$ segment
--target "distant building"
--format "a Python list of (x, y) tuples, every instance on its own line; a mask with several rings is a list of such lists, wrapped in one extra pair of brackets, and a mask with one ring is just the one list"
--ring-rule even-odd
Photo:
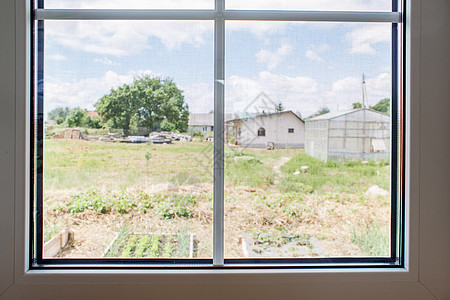
[(89, 117), (94, 118), (100, 118), (100, 117), (98, 113), (99, 112), (93, 111), (86, 111), (86, 113)]
[(304, 137), (305, 123), (299, 116), (291, 111), (284, 111), (282, 112), (266, 113), (230, 120), (226, 122), (226, 138), (227, 142), (247, 148), (265, 148), (272, 144), (276, 148), (304, 148)]
[(190, 113), (189, 115), (188, 126), (188, 133), (192, 135), (196, 132), (199, 132), (205, 135), (206, 135), (213, 132), (214, 124), (214, 114), (210, 113)]
[(305, 139), (305, 152), (310, 155), (323, 161), (356, 158), (367, 160), (368, 159), (388, 159), (390, 156), (390, 116), (367, 108), (361, 108), (352, 110), (332, 112), (306, 120)]
[[(214, 130), (214, 114), (212, 113), (190, 113), (188, 123), (188, 133), (192, 136), (195, 132), (199, 132), (205, 135), (212, 134)], [(231, 119), (233, 115), (229, 114), (225, 114), (225, 121)]]

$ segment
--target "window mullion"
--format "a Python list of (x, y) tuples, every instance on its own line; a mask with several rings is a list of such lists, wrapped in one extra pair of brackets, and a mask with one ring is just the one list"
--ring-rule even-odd
[[(213, 20), (216, 16), (216, 11), (212, 10), (182, 10), (132, 9), (37, 9), (34, 17), (38, 20)], [(270, 21), (309, 21), (332, 22), (376, 22), (401, 23), (401, 12), (366, 12), (344, 11), (286, 11), (238, 10), (225, 10), (223, 6), (217, 11), (222, 14), (224, 19), (229, 20)]]
[(225, 22), (223, 16), (224, 4), (224, 0), (215, 0), (217, 15), (215, 21), (214, 48), (214, 139), (214, 206), (213, 229), (213, 264), (216, 266), (223, 266), (224, 262), (224, 103), (225, 49)]

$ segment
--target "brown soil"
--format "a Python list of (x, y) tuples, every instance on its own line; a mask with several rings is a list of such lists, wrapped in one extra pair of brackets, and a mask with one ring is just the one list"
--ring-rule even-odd
[[(301, 212), (292, 216), (283, 211), (283, 207), (273, 205), (283, 194), (244, 187), (226, 188), (225, 219), (225, 257), (242, 257), (243, 253), (239, 236), (244, 235), (255, 235), (260, 232), (277, 234), (281, 231), (289, 233), (308, 234), (316, 237), (331, 255), (335, 257), (364, 256), (364, 252), (351, 241), (351, 233), (355, 226), (369, 223), (389, 224), (389, 207), (385, 198), (367, 199), (360, 200), (353, 195), (332, 195), (320, 196), (312, 194), (305, 195), (301, 204), (295, 208)], [(212, 201), (199, 201), (193, 210), (193, 218), (189, 219), (178, 217), (168, 220), (161, 219), (152, 209), (146, 213), (135, 211), (123, 215), (116, 212), (105, 214), (92, 211), (72, 214), (62, 210), (45, 209), (45, 217), (48, 222), (62, 222), (64, 227), (68, 226), (74, 233), (74, 240), (59, 253), (56, 257), (87, 258), (102, 257), (107, 248), (125, 223), (129, 225), (130, 231), (139, 232), (174, 233), (185, 227), (189, 233), (194, 233), (199, 242), (198, 247), (198, 258), (210, 258), (212, 254), (212, 220), (213, 216)], [(178, 192), (195, 193), (212, 193), (212, 186), (207, 184), (176, 187)], [(68, 200), (68, 192), (60, 192), (48, 195), (49, 203), (58, 203), (64, 207), (64, 202)], [(151, 193), (167, 189), (167, 185), (150, 186), (146, 192)], [(262, 195), (268, 195), (264, 200)]]

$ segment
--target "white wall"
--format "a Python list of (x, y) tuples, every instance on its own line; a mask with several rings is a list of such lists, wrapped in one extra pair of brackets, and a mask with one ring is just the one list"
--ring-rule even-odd
[(327, 275), (317, 271), (307, 275), (285, 274), (263, 274), (260, 269), (253, 274), (225, 274), (219, 271), (214, 274), (200, 274), (195, 276), (182, 274), (151, 275), (133, 274), (118, 276), (112, 271), (99, 277), (91, 272), (85, 272), (81, 275), (58, 272), (41, 276), (31, 273), (24, 275), (23, 248), (24, 242), (21, 218), (24, 214), (21, 198), (25, 193), (22, 186), (25, 130), (21, 116), (23, 111), (23, 90), (20, 75), (16, 81), (16, 68), (20, 70), (23, 66), (23, 58), (14, 56), (16, 44), (19, 52), (23, 51), (23, 41), (15, 41), (15, 32), (24, 31), (22, 22), (15, 23), (15, 7), (23, 7), (23, 1), (2, 0), (0, 12), (0, 129), (0, 277), (0, 299), (7, 299), (301, 299), (450, 299), (450, 183), (450, 119), (448, 115), (450, 108), (450, 15), (450, 0), (413, 0), (413, 12), (416, 21), (413, 25), (413, 38), (419, 42), (412, 47), (413, 69), (419, 72), (412, 73), (414, 84), (411, 88), (414, 100), (411, 111), (411, 154), (414, 159), (411, 163), (411, 173), (407, 168), (407, 173), (413, 184), (407, 192), (413, 200), (409, 211), (413, 217), (411, 225), (411, 240), (410, 274), (374, 275), (343, 273)]
[[(268, 142), (275, 142), (275, 148), (287, 148), (304, 148), (304, 135), (305, 127), (304, 122), (301, 121), (291, 113), (282, 113), (280, 114), (272, 114), (262, 117), (254, 118), (250, 118), (241, 122), (241, 134), (239, 140), (239, 145), (251, 148), (266, 148)], [(265, 129), (265, 136), (257, 136), (258, 130), (261, 127)], [(288, 133), (288, 128), (294, 128), (294, 133)]]

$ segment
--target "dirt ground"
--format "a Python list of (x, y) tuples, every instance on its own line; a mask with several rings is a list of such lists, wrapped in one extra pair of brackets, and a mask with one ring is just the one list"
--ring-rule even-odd
[[(265, 204), (257, 196), (268, 192), (247, 187), (226, 188), (225, 219), (225, 257), (243, 257), (244, 253), (242, 248), (240, 236), (245, 235), (255, 236), (260, 232), (277, 235), (282, 229), (284, 233), (307, 234), (315, 237), (323, 246), (331, 257), (341, 257), (364, 256), (364, 252), (351, 241), (351, 234), (355, 224), (374, 221), (388, 224), (389, 209), (380, 198), (368, 198), (363, 202), (354, 201), (353, 195), (339, 195), (339, 202), (332, 195), (328, 197), (319, 196), (312, 194), (305, 197), (303, 206), (309, 208), (302, 211), (301, 215), (293, 217), (285, 214), (278, 208), (269, 207), (267, 203), (274, 201), (282, 195), (273, 193), (270, 198)], [(46, 219), (62, 222), (64, 227), (69, 227), (74, 233), (74, 239), (56, 257), (87, 258), (102, 257), (110, 244), (119, 233), (124, 223), (128, 224), (131, 232), (152, 232), (161, 233), (176, 232), (181, 228), (185, 227), (189, 233), (193, 233), (198, 241), (198, 258), (210, 258), (212, 254), (212, 222), (213, 216), (212, 201), (201, 201), (193, 208), (193, 218), (187, 219), (179, 217), (168, 220), (163, 219), (151, 210), (146, 213), (135, 211), (125, 214), (113, 212), (105, 214), (93, 211), (86, 211), (79, 213), (71, 214), (67, 212), (50, 209), (46, 211)], [(178, 187), (180, 192), (201, 193), (212, 193), (212, 187), (208, 183), (203, 185)], [(150, 188), (152, 192), (167, 188), (167, 186), (159, 185)]]

